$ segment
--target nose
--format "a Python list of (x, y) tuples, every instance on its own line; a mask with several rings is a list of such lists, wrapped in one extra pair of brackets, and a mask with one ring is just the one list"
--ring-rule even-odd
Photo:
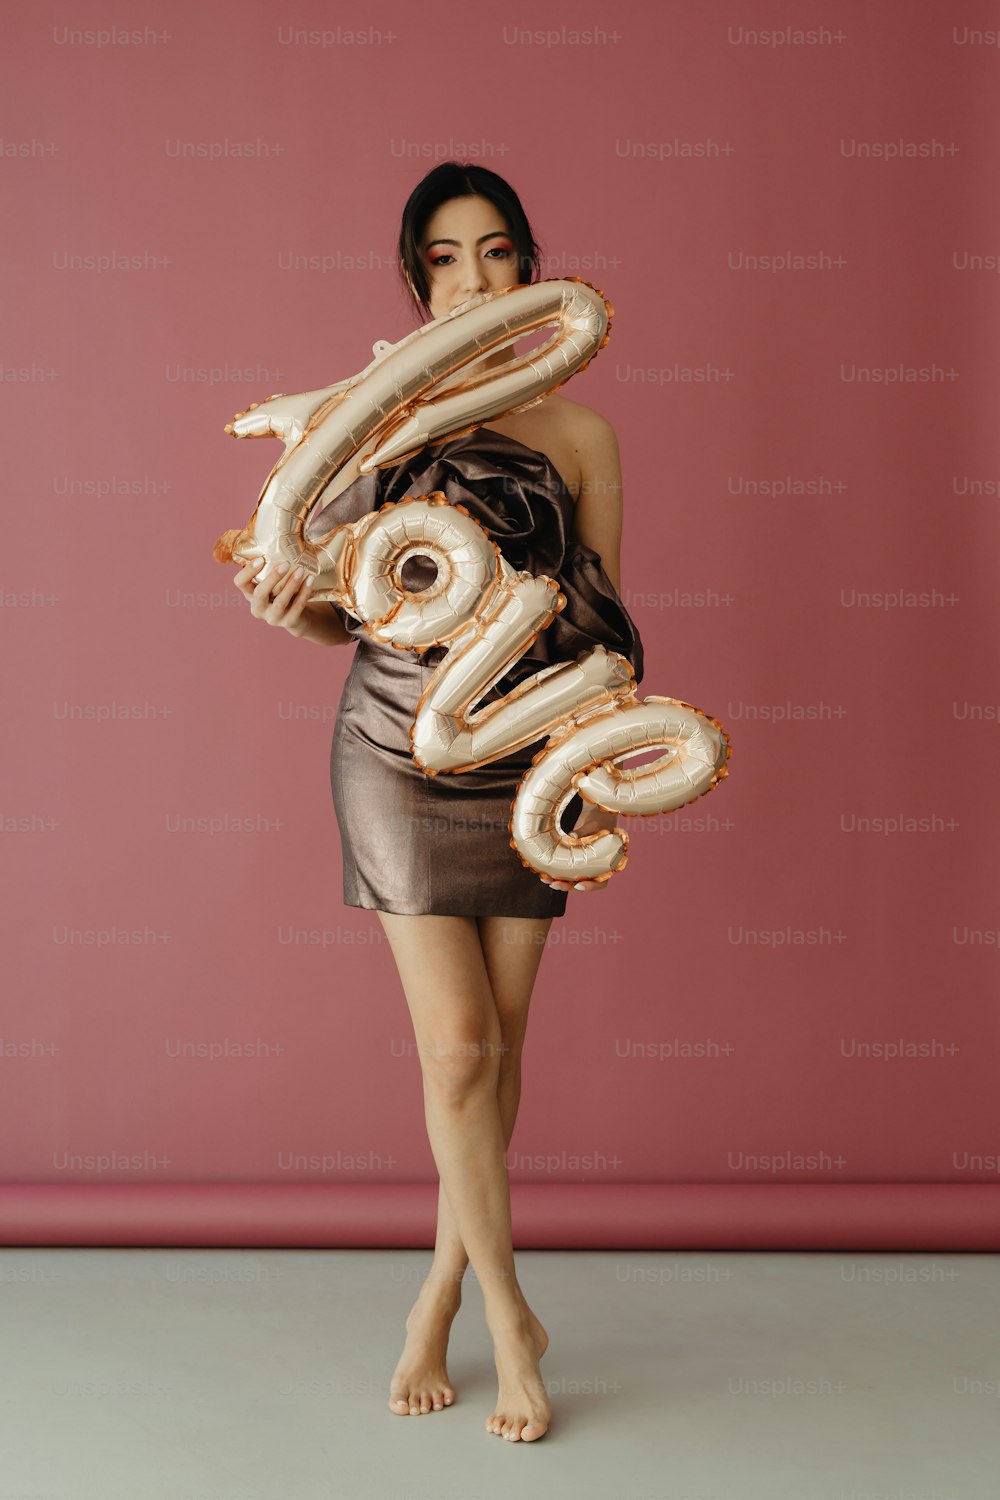
[(469, 298), (488, 288), (488, 283), (484, 268), (477, 256), (467, 261), (460, 282), (462, 291), (465, 298)]

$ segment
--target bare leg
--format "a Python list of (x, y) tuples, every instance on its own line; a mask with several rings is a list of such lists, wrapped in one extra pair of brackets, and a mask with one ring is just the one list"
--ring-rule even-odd
[[(379, 913), (396, 961), (413, 1022), (422, 1068), (428, 1136), (458, 1235), (468, 1253), (482, 1289), (487, 1322), (493, 1337), (500, 1387), (498, 1405), (486, 1427), (512, 1440), (534, 1441), (546, 1431), (551, 1410), (538, 1366), (539, 1339), (516, 1280), (512, 1248), (504, 1128), (498, 1099), (502, 1030), (476, 918), (413, 916)], [(494, 943), (494, 965), (504, 969), (528, 952), (536, 969), (543, 943), (508, 943), (510, 958)]]
[[(451, 1325), (462, 1302), (462, 1280), (469, 1262), (443, 1184), (439, 1188), (436, 1241), (433, 1260), (424, 1285), (408, 1317), (406, 1343), (390, 1383), (390, 1409), (399, 1414), (421, 1414), (452, 1404), (456, 1396), (447, 1374), (446, 1355)], [(506, 1147), (512, 1138), (521, 1092), (521, 1062), (532, 991), (552, 919), (484, 917), (476, 919), (501, 1028), (501, 1049), (497, 1093)], [(516, 1293), (532, 1328), (540, 1357), (545, 1352), (549, 1337), (529, 1307), (515, 1278)]]
[[(504, 1130), (505, 1146), (510, 1146), (521, 1095), (521, 1065), (532, 993), (551, 919), (481, 917), (476, 920), (501, 1029), (501, 1048), (497, 1096)], [(469, 1262), (443, 1184), (439, 1190), (438, 1231), (431, 1273), (444, 1282), (459, 1283)], [(515, 1285), (520, 1300), (524, 1299), (515, 1275)]]

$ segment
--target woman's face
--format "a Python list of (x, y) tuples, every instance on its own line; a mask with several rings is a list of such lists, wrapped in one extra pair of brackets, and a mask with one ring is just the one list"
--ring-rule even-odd
[(441, 205), (427, 223), (420, 249), (429, 285), (429, 309), (432, 320), (439, 318), (478, 293), (502, 290), (519, 284), (515, 246), (503, 214), (481, 195), (454, 198)]

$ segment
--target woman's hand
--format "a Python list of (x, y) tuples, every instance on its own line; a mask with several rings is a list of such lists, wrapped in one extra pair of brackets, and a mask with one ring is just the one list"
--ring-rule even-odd
[[(614, 830), (617, 826), (617, 815), (606, 811), (592, 804), (585, 804), (571, 832), (580, 836), (587, 835), (603, 830)], [(604, 890), (609, 883), (607, 879), (601, 881), (588, 879), (573, 883), (565, 881), (554, 880), (543, 874), (539, 878), (552, 889), (566, 891), (581, 891)]]
[(287, 629), (293, 636), (300, 637), (306, 632), (308, 622), (304, 617), (304, 611), (310, 600), (313, 577), (301, 568), (289, 570), (287, 563), (280, 564), (277, 569), (267, 567), (260, 572), (263, 559), (257, 558), (245, 564), (234, 577), (234, 584), (251, 603), (251, 615), (272, 625)]

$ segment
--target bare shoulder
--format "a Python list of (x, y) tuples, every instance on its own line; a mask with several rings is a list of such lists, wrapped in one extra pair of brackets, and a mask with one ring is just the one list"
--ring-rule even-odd
[(568, 402), (565, 420), (572, 430), (574, 451), (579, 475), (579, 484), (575, 496), (574, 532), (576, 539), (597, 554), (609, 579), (617, 591), (621, 588), (620, 557), (622, 530), (622, 486), (620, 460), (616, 432), (610, 421), (594, 410), (580, 403)]
[(600, 495), (605, 502), (616, 500), (620, 504), (622, 482), (620, 452), (615, 428), (607, 418), (593, 409), (580, 403), (567, 402), (566, 424), (570, 433), (577, 481), (573, 496), (578, 506), (585, 495)]
[(485, 424), (546, 454), (561, 476), (574, 501), (578, 501), (582, 493), (591, 487), (596, 474), (606, 485), (609, 471), (614, 472), (619, 463), (617, 439), (611, 423), (592, 408), (554, 393), (526, 411)]
[(549, 400), (552, 427), (553, 445), (560, 448), (565, 474), (572, 476), (568, 487), (577, 503), (583, 493), (592, 488), (596, 478), (605, 486), (621, 469), (616, 431), (610, 421), (590, 406), (554, 394)]
[(563, 398), (559, 398), (564, 413), (563, 418), (566, 428), (583, 450), (592, 454), (617, 450), (617, 435), (610, 421), (594, 409), (583, 404)]

